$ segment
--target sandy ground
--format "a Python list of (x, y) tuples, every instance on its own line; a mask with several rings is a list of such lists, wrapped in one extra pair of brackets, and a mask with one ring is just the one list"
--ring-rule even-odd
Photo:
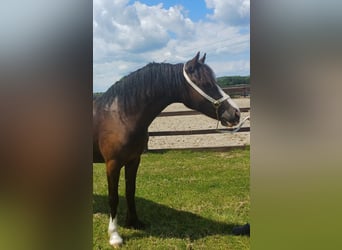
[[(239, 132), (232, 134), (229, 133), (221, 134), (193, 135), (183, 136), (160, 136), (156, 137), (150, 136), (148, 147), (149, 149), (184, 148), (193, 148), (227, 146), (250, 145), (250, 132)], [(211, 129), (215, 129), (217, 124), (216, 120), (210, 118), (203, 115), (190, 115), (188, 116), (157, 117), (152, 123), (149, 128), (149, 131), (179, 131), (188, 130)], [(167, 107), (164, 111), (178, 111), (189, 110), (182, 104), (176, 103)], [(250, 107), (250, 98), (245, 98), (233, 99), (239, 107)], [(249, 112), (243, 112), (242, 115), (241, 120), (250, 115)], [(248, 120), (242, 127), (250, 127), (250, 122)], [(220, 123), (218, 128), (224, 128)]]

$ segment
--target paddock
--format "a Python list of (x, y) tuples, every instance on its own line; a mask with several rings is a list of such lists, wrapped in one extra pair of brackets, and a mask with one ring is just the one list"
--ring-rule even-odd
[[(210, 134), (221, 132), (229, 132), (230, 129), (219, 128), (219, 123), (214, 121), (218, 119), (223, 126), (237, 126), (241, 117), (241, 111), (236, 103), (221, 89), (217, 86), (211, 69), (204, 63), (205, 55), (200, 59), (198, 52), (195, 57), (186, 63), (174, 65), (166, 64), (150, 64), (126, 77), (121, 81), (113, 86), (102, 96), (94, 102), (95, 107), (94, 132), (95, 153), (99, 148), (106, 162), (110, 209), (110, 222), (108, 228), (111, 246), (118, 247), (124, 242), (118, 232), (122, 220), (118, 203), (122, 203), (122, 194), (119, 190), (120, 185), (120, 175), (126, 174), (121, 179), (125, 179), (127, 206), (126, 226), (131, 230), (148, 232), (144, 236), (152, 236), (154, 231), (150, 227), (161, 224), (165, 224), (156, 236), (169, 238), (173, 236), (182, 239), (190, 239), (186, 246), (192, 248), (193, 242), (206, 237), (219, 234), (223, 236), (231, 235), (232, 228), (239, 226), (248, 221), (249, 201), (249, 148), (245, 142), (243, 150), (229, 153), (215, 152), (193, 152), (204, 147), (191, 148), (187, 147), (150, 149), (151, 145), (147, 143), (147, 137)], [(190, 126), (187, 131), (159, 131), (151, 131), (155, 125), (151, 124), (152, 120), (160, 121), (157, 116), (161, 111), (160, 118), (169, 116), (171, 112), (163, 110), (172, 107), (167, 105), (175, 102), (182, 102), (186, 105), (210, 117), (210, 121), (216, 124), (212, 129), (195, 129)], [(147, 190), (147, 199), (137, 195), (137, 201), (141, 200), (149, 206), (140, 205), (146, 222), (139, 220), (135, 203), (136, 172), (140, 162), (141, 154), (144, 150), (148, 153), (142, 159), (148, 162), (151, 172), (146, 175), (148, 180), (141, 183), (150, 185), (153, 172), (157, 170), (159, 177), (155, 180), (156, 185)], [(197, 203), (196, 207), (202, 207), (217, 212), (221, 201), (223, 207), (234, 205), (237, 201), (225, 200), (225, 191), (230, 199), (239, 196), (237, 208), (233, 211), (224, 212), (217, 214), (244, 214), (243, 220), (238, 221), (232, 218), (220, 221), (215, 218), (209, 218), (207, 214), (199, 215), (200, 211), (188, 212), (187, 205)], [(96, 225), (95, 218), (100, 214), (109, 212), (103, 209), (107, 197), (106, 192), (98, 192), (97, 187), (99, 182), (94, 173), (94, 225)], [(167, 202), (184, 200), (181, 207), (166, 213), (176, 204), (164, 204), (163, 197)], [(186, 110), (180, 113), (182, 121), (186, 120), (184, 115), (199, 116), (192, 111)], [(137, 90), (136, 82), (148, 82), (138, 86), (144, 90), (133, 92), (126, 91), (128, 87)], [(191, 124), (206, 125), (197, 117), (193, 117)], [(200, 177), (196, 179), (197, 193), (195, 185), (189, 185), (189, 181), (196, 174)], [(187, 217), (193, 217), (198, 219), (191, 221), (192, 227), (188, 228)], [(158, 198), (154, 200), (150, 200), (152, 192), (159, 193)], [(159, 184), (168, 179), (170, 186), (163, 190), (164, 184)], [(159, 216), (156, 208), (161, 206), (165, 208)], [(160, 77), (164, 77), (162, 81), (165, 85), (156, 85)], [(243, 127), (239, 132), (249, 132), (249, 127)], [(101, 169), (103, 164), (95, 164), (93, 169)], [(157, 155), (156, 160), (149, 161), (149, 157)], [(94, 243), (94, 249), (103, 249), (103, 246), (98, 246)], [(180, 212), (184, 210), (183, 219), (179, 220)], [(100, 183), (104, 183), (106, 178), (103, 174)], [(98, 241), (97, 236), (94, 230), (94, 242)], [(241, 186), (238, 194), (233, 191)], [(209, 200), (212, 204), (200, 204)], [(143, 248), (151, 249), (152, 245), (148, 245)], [(226, 166), (231, 167), (229, 171), (224, 170)], [(125, 164), (125, 172), (120, 170)], [(201, 88), (211, 91), (205, 93)], [(241, 190), (243, 190), (243, 197), (241, 202)], [(140, 108), (141, 102), (146, 106)], [(137, 189), (145, 190), (138, 185)], [(175, 169), (179, 164), (182, 168)], [(184, 79), (190, 86), (184, 84)], [(211, 242), (206, 247), (213, 246)], [(116, 95), (121, 98), (115, 100)], [(215, 137), (214, 141), (221, 141)], [(184, 183), (177, 183), (182, 179)], [(223, 147), (210, 147), (218, 149)], [(126, 236), (132, 240), (134, 237)]]

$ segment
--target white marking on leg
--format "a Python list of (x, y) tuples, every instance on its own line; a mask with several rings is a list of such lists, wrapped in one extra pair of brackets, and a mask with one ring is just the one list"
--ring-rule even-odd
[(123, 242), (123, 240), (118, 233), (117, 217), (116, 215), (114, 219), (112, 219), (111, 215), (110, 217), (109, 224), (108, 228), (109, 242), (113, 247), (117, 247), (121, 245)]

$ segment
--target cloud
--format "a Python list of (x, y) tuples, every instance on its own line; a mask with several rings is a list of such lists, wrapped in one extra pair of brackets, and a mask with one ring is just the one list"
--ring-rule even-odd
[[(245, 69), (238, 71), (249, 75), (249, 32), (242, 32), (238, 26), (228, 25), (221, 21), (215, 21), (213, 16), (209, 20), (193, 22), (187, 15), (188, 11), (182, 5), (175, 5), (165, 9), (162, 4), (149, 6), (138, 1), (131, 4), (129, 0), (95, 0), (93, 10), (93, 25), (94, 91), (104, 91), (123, 76), (153, 61), (174, 63), (183, 62), (192, 58), (197, 51), (208, 52), (208, 64), (220, 61), (220, 65), (231, 64), (239, 60), (238, 69), (245, 65)], [(233, 66), (225, 67), (219, 66), (219, 72), (213, 67), (217, 75), (225, 75), (228, 68), (234, 68)]]
[(248, 25), (250, 18), (250, 0), (205, 0), (207, 8), (213, 9), (213, 13), (211, 16), (209, 13), (208, 17), (213, 20), (220, 21), (233, 25)]
[(117, 52), (119, 49), (125, 52), (133, 53), (137, 53), (160, 49), (166, 45), (170, 38), (174, 35), (180, 38), (184, 36), (191, 31), (193, 24), (190, 19), (184, 17), (181, 6), (175, 6), (165, 10), (162, 5), (148, 6), (137, 1), (131, 5), (127, 5), (128, 1), (96, 1), (94, 5), (94, 35), (96, 39), (94, 42), (97, 47), (95, 53), (99, 49), (99, 54), (96, 53), (96, 60), (103, 50), (107, 50)]

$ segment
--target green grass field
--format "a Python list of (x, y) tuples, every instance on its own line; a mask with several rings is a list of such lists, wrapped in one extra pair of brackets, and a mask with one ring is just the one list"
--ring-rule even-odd
[[(229, 234), (233, 226), (244, 224), (249, 221), (250, 198), (249, 193), (249, 149), (226, 152), (208, 152), (170, 151), (163, 153), (153, 153), (143, 154), (141, 164), (138, 171), (136, 198), (137, 209), (139, 217), (148, 226), (143, 230), (127, 229), (123, 227), (125, 220), (126, 212), (124, 171), (122, 169), (119, 187), (120, 200), (118, 213), (119, 231), (124, 240), (123, 249), (249, 249), (250, 243), (250, 238), (245, 236), (234, 236)], [(105, 164), (94, 164), (93, 173), (93, 249), (112, 249), (108, 242), (107, 228), (109, 217), (109, 208), (107, 200), (107, 188), (105, 170)]]

